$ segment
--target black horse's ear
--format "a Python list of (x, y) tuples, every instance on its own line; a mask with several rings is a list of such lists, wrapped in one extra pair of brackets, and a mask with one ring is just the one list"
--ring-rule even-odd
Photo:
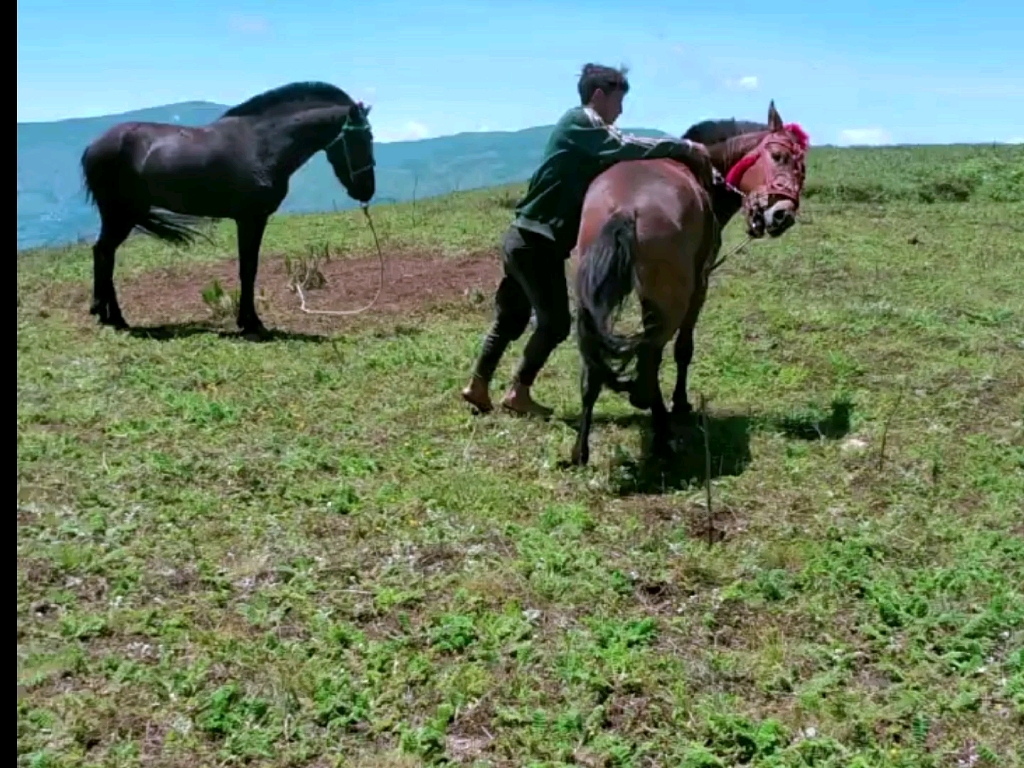
[(783, 122), (774, 104), (774, 100), (771, 100), (768, 115), (768, 123), (769, 129), (773, 132), (781, 131), (783, 128)]
[(363, 106), (363, 113), (364, 117), (369, 115), (370, 112), (372, 108), (372, 105), (367, 105)]

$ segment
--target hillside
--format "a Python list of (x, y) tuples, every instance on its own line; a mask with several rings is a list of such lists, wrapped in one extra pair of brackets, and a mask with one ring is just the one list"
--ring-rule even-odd
[[(1024, 435), (1023, 148), (940, 147), (813, 152), (800, 223), (780, 239), (752, 244), (716, 272), (697, 330), (689, 399), (707, 398), (706, 424), (680, 427), (671, 461), (649, 456), (648, 417), (607, 391), (597, 403), (590, 467), (565, 470), (580, 409), (576, 340), (561, 345), (536, 383), (537, 398), (557, 409), (551, 421), (472, 415), (457, 397), (490, 319), (499, 263), (494, 251), (519, 187), (473, 191), (373, 209), (386, 254), (384, 293), (372, 312), (347, 318), (303, 315), (286, 279), (289, 262), (317, 258), (328, 285), (308, 292), (314, 307), (346, 309), (362, 305), (377, 289), (377, 264), (366, 224), (357, 211), (276, 217), (268, 228), (257, 286), (260, 312), (277, 337), (265, 343), (244, 342), (233, 331), (234, 234), (226, 223), (211, 230), (212, 242), (181, 251), (139, 236), (125, 244), (115, 278), (130, 333), (99, 328), (89, 314), (92, 256), (84, 243), (26, 253), (17, 275), (17, 745), (19, 766), (378, 765), (832, 768), (1024, 768), (1019, 736), (1024, 728)], [(500, 366), (494, 391), (507, 385), (522, 339)], [(676, 375), (667, 349), (662, 388), (670, 393)], [(738, 221), (726, 229), (724, 249), (743, 238)]]
[[(198, 125), (214, 120), (228, 107), (204, 102), (190, 102), (117, 115), (43, 123), (18, 123), (18, 249), (61, 244), (94, 232), (99, 223), (96, 214), (84, 201), (79, 163), (82, 151), (93, 138), (118, 121), (139, 120)], [(552, 126), (542, 126), (515, 132), (468, 133), (418, 141), (377, 144), (377, 203), (395, 202), (467, 189), (511, 183), (527, 179), (538, 163)], [(355, 207), (337, 181), (323, 154), (319, 153), (295, 175), (281, 212), (311, 212)], [(661, 131), (630, 129), (643, 135), (661, 135)]]

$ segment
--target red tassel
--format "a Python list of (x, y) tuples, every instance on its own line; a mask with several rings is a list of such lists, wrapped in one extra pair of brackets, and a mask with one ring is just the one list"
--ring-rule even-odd
[(784, 129), (793, 136), (796, 141), (800, 144), (801, 148), (805, 150), (808, 148), (810, 140), (809, 136), (798, 123), (789, 123), (784, 126)]

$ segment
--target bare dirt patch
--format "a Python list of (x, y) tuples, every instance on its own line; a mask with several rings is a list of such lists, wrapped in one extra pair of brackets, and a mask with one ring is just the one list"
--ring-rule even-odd
[[(256, 284), (257, 310), (267, 327), (281, 332), (331, 334), (377, 316), (412, 316), (456, 302), (465, 302), (467, 306), (485, 305), (501, 276), (500, 258), (494, 252), (482, 252), (454, 258), (431, 254), (395, 253), (385, 254), (384, 286), (375, 307), (360, 315), (344, 316), (311, 315), (301, 312), (299, 297), (291, 290), (283, 256), (275, 253), (262, 258)], [(214, 263), (182, 265), (147, 272), (116, 281), (119, 303), (131, 327), (138, 329), (187, 324), (215, 325), (233, 331), (234, 320), (215, 321), (201, 293), (217, 279), (226, 292), (238, 287), (238, 261), (232, 259)], [(380, 265), (376, 256), (352, 259), (334, 259), (319, 267), (327, 282), (325, 287), (305, 292), (309, 309), (350, 311), (369, 304), (378, 290)], [(52, 301), (88, 321), (89, 286), (78, 285)]]

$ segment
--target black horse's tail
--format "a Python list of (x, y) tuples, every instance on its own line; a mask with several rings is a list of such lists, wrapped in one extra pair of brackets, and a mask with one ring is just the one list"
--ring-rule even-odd
[(131, 194), (139, 181), (130, 173), (120, 152), (111, 153), (90, 144), (82, 154), (81, 161), (86, 199), (98, 208), (102, 216), (107, 215), (131, 217), (135, 228), (157, 238), (176, 245), (189, 245), (204, 234), (196, 228), (197, 218), (160, 211), (148, 207), (140, 212), (136, 201), (141, 197)]
[(624, 335), (613, 332), (611, 325), (634, 286), (636, 251), (636, 215), (631, 213), (617, 212), (603, 226), (596, 239), (583, 255), (576, 279), (578, 306), (577, 319), (577, 331), (581, 354), (586, 364), (600, 372), (608, 386), (620, 390), (628, 384), (624, 376), (626, 369), (635, 358), (643, 333)]
[(136, 228), (159, 239), (178, 245), (190, 245), (198, 238), (209, 239), (192, 224), (198, 219), (150, 209), (136, 224)]

